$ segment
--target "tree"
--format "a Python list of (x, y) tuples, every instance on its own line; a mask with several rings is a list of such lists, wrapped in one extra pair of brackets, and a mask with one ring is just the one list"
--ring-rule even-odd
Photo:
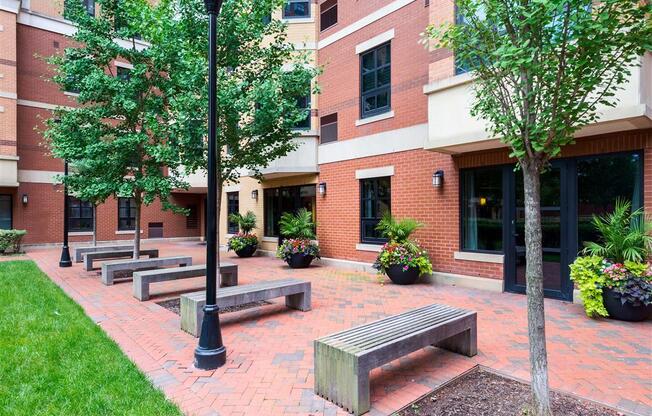
[[(69, 161), (73, 167), (73, 175), (60, 179), (66, 183), (73, 194), (96, 205), (113, 196), (134, 198), (135, 206), (134, 243), (133, 258), (139, 258), (141, 205), (151, 205), (158, 197), (165, 209), (184, 211), (168, 202), (173, 189), (189, 187), (180, 174), (180, 169), (187, 161), (192, 167), (198, 144), (186, 151), (188, 134), (180, 136), (174, 126), (174, 114), (167, 92), (175, 88), (174, 82), (165, 72), (164, 63), (155, 52), (136, 40), (152, 31), (153, 10), (145, 0), (99, 0), (100, 12), (97, 17), (88, 16), (80, 1), (71, 0), (66, 2), (66, 17), (75, 23), (77, 29), (71, 39), (74, 46), (65, 49), (65, 53), (50, 58), (49, 62), (55, 66), (56, 73), (53, 80), (65, 90), (78, 92), (76, 108), (58, 108), (46, 123), (47, 129), (44, 134), (53, 156)], [(194, 126), (196, 136), (201, 134), (202, 126)], [(114, 67), (117, 61), (129, 64)]]
[[(217, 53), (218, 68), (217, 81), (217, 148), (223, 150), (217, 154), (217, 223), (220, 223), (222, 189), (224, 184), (238, 182), (242, 172), (247, 170), (256, 177), (272, 161), (296, 149), (297, 131), (294, 127), (308, 115), (307, 110), (299, 107), (298, 100), (317, 90), (310, 84), (319, 71), (311, 65), (309, 56), (296, 50), (287, 39), (287, 25), (279, 20), (266, 21), (272, 10), (282, 8), (285, 0), (226, 0), (223, 5), (219, 19)], [(156, 10), (157, 29), (151, 38), (152, 48), (166, 64), (166, 70), (177, 89), (171, 93), (173, 110), (176, 114), (174, 128), (182, 135), (200, 125), (205, 129), (208, 112), (207, 80), (208, 70), (208, 22), (203, 3), (195, 0), (162, 0)], [(205, 154), (200, 158), (194, 158), (195, 164), (189, 169), (206, 168)], [(197, 139), (189, 139), (189, 143), (197, 143)], [(217, 259), (218, 265), (221, 257), (218, 249)]]
[(600, 115), (598, 105), (615, 106), (615, 95), (652, 41), (652, 27), (649, 20), (650, 4), (636, 0), (608, 0), (598, 3), (588, 0), (456, 0), (458, 25), (430, 26), (427, 31), (428, 36), (436, 40), (438, 45), (453, 50), (458, 66), (472, 69), (475, 78), (473, 89), (475, 97), (471, 110), (472, 114), (487, 121), (490, 134), (511, 147), (511, 156), (517, 160), (524, 177), (527, 305), (532, 385), (532, 409), (535, 415), (547, 415), (551, 413), (549, 405), (543, 286), (541, 217), (540, 212), (540, 175), (548, 168), (550, 159), (559, 155), (564, 146), (574, 142), (574, 134), (583, 126), (597, 121)]

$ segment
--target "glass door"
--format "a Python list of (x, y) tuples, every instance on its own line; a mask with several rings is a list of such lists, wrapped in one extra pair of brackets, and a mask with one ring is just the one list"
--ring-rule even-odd
[[(543, 275), (545, 296), (567, 300), (572, 300), (572, 287), (569, 281), (567, 251), (568, 241), (566, 237), (568, 225), (567, 210), (561, 208), (566, 206), (566, 169), (562, 163), (554, 163), (541, 177), (541, 214), (543, 257)], [(518, 171), (514, 173), (511, 215), (512, 240), (508, 248), (509, 252), (508, 257), (506, 275), (506, 290), (524, 294), (526, 286), (526, 280), (525, 221), (525, 213), (522, 171)]]

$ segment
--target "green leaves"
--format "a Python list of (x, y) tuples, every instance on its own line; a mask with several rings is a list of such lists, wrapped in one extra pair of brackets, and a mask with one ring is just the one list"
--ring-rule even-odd
[(402, 244), (407, 243), (412, 233), (424, 225), (411, 218), (404, 218), (397, 221), (390, 213), (386, 212), (376, 227), (376, 230), (380, 231), (383, 237), (388, 239), (392, 243)]
[(605, 283), (605, 278), (602, 272), (603, 262), (603, 258), (599, 256), (588, 256), (584, 257), (578, 257), (570, 267), (570, 277), (575, 283), (580, 291), (583, 305), (587, 316), (591, 317), (608, 316), (608, 313), (604, 307), (602, 295), (602, 288)]
[(238, 224), (240, 230), (245, 234), (249, 234), (256, 226), (256, 215), (252, 211), (248, 211), (245, 215), (238, 213), (234, 213), (229, 215), (229, 220)]
[(312, 213), (301, 207), (295, 214), (287, 212), (282, 215), (279, 224), (281, 235), (289, 239), (315, 239), (315, 225), (312, 219)]

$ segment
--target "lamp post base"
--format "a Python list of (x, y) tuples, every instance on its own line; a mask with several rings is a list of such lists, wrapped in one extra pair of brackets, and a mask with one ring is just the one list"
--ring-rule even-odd
[(226, 363), (226, 350), (222, 343), (221, 335), (219, 329), (219, 318), (217, 305), (204, 305), (204, 314), (198, 347), (195, 350), (194, 356), (195, 358), (195, 367), (199, 369), (210, 370), (220, 367)]
[(64, 246), (62, 249), (61, 257), (60, 258), (59, 267), (71, 267), (72, 263), (68, 246)]

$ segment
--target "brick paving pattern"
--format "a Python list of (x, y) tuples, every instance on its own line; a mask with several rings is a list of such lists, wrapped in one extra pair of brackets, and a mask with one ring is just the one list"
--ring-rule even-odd
[[(152, 381), (188, 415), (334, 415), (347, 413), (313, 393), (313, 339), (324, 335), (430, 303), (440, 303), (476, 310), (478, 314), (478, 356), (469, 358), (435, 348), (424, 349), (372, 371), (372, 416), (390, 414), (478, 363), (520, 379), (529, 379), (526, 313), (526, 298), (520, 295), (423, 284), (404, 287), (379, 283), (377, 276), (318, 265), (306, 270), (290, 270), (278, 259), (259, 257), (240, 260), (230, 253), (224, 257), (239, 264), (239, 284), (291, 277), (312, 281), (312, 311), (304, 313), (286, 308), (282, 299), (274, 300), (271, 305), (221, 315), (223, 340), (228, 352), (227, 365), (215, 371), (198, 371), (192, 365), (197, 339), (179, 330), (179, 317), (155, 303), (173, 297), (167, 292), (202, 288), (203, 277), (153, 285), (151, 301), (140, 302), (133, 298), (131, 282), (118, 283), (110, 287), (102, 286), (97, 272), (84, 272), (79, 263), (68, 269), (58, 268), (59, 249), (32, 249), (27, 254), (96, 321)], [(613, 406), (637, 415), (652, 415), (652, 322), (636, 323), (587, 319), (581, 306), (548, 299), (546, 305), (551, 387)], [(204, 263), (204, 247), (194, 242), (146, 244), (147, 248), (159, 248), (162, 255), (193, 255), (195, 265)]]

